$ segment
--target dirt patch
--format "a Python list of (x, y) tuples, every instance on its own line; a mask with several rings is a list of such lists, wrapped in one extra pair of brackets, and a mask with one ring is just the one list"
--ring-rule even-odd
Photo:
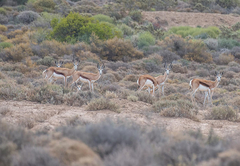
[(212, 26), (216, 26), (218, 27), (222, 25), (230, 26), (238, 22), (240, 22), (240, 17), (238, 16), (232, 15), (228, 15), (212, 13), (198, 13), (178, 12), (158, 11), (156, 12), (142, 12), (143, 16), (144, 19), (150, 21), (154, 23), (159, 23), (161, 27), (168, 29), (171, 27), (176, 26), (189, 26), (194, 27), (198, 26), (205, 27)]
[(212, 127), (216, 133), (221, 137), (230, 136), (234, 135), (236, 139), (240, 138), (239, 131), (240, 123), (235, 122), (231, 122), (224, 120), (203, 120), (204, 115), (209, 111), (205, 110), (200, 110), (197, 116), (202, 121), (197, 122), (184, 118), (168, 118), (162, 117), (157, 113), (153, 113), (151, 110), (151, 105), (143, 102), (131, 102), (127, 100), (121, 99), (114, 99), (111, 101), (117, 103), (120, 107), (121, 113), (116, 113), (108, 110), (96, 111), (86, 111), (86, 106), (78, 107), (72, 107), (65, 105), (58, 105), (42, 104), (25, 101), (0, 101), (0, 107), (7, 106), (10, 111), (4, 115), (1, 115), (1, 118), (9, 123), (17, 125), (23, 125), (22, 118), (26, 121), (31, 121), (32, 125), (29, 129), (33, 131), (46, 130), (51, 130), (59, 126), (66, 124), (67, 121), (75, 117), (78, 117), (85, 121), (93, 123), (99, 122), (101, 120), (108, 117), (114, 120), (123, 119), (128, 119), (141, 125), (148, 126), (157, 126), (164, 127), (169, 132), (182, 132), (190, 130), (195, 130), (200, 129), (204, 135), (207, 135)]

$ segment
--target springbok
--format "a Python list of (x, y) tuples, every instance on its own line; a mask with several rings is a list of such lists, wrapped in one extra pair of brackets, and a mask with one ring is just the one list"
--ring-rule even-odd
[(212, 104), (212, 96), (214, 91), (217, 87), (219, 84), (221, 80), (221, 78), (223, 74), (223, 72), (219, 73), (220, 72), (215, 72), (216, 78), (216, 80), (215, 81), (211, 81), (197, 78), (190, 80), (190, 81), (189, 85), (192, 90), (191, 97), (192, 102), (193, 104), (195, 100), (194, 96), (195, 98), (195, 94), (199, 89), (199, 91), (203, 91), (205, 92), (205, 96), (203, 104), (205, 107), (205, 102), (207, 97), (208, 97), (208, 101), (211, 102), (211, 106)]
[(142, 90), (145, 86), (147, 86), (150, 92), (150, 87), (151, 89), (152, 87), (153, 91), (152, 95), (154, 96), (155, 88), (157, 86), (157, 82), (155, 78), (149, 75), (141, 75), (137, 81), (137, 84), (140, 86), (138, 90), (136, 91), (138, 92)]
[[(72, 88), (74, 83), (80, 91), (83, 83), (89, 83), (89, 87), (90, 91), (94, 92), (94, 90), (93, 83), (97, 81), (101, 77), (102, 73), (102, 72), (105, 67), (104, 63), (102, 62), (103, 63), (100, 67), (99, 63), (97, 64), (98, 72), (97, 74), (85, 72), (78, 71), (74, 72), (72, 76), (73, 78), (72, 84)], [(77, 85), (77, 82), (80, 80), (82, 83), (80, 86), (78, 86)]]
[[(166, 62), (164, 65), (165, 71), (166, 72), (162, 75), (157, 76), (159, 77), (153, 77), (155, 78), (157, 82), (157, 87), (156, 85), (155, 90), (158, 89), (159, 91), (159, 96), (161, 96), (161, 88), (162, 90), (162, 94), (164, 97), (164, 86), (169, 74), (172, 67), (172, 63), (171, 63), (167, 66)], [(148, 91), (151, 95), (153, 92), (152, 86), (148, 86), (147, 84), (148, 90)]]
[(43, 71), (43, 74), (47, 73), (46, 74), (45, 78), (50, 81), (51, 83), (53, 79), (58, 78), (56, 79), (63, 78), (64, 80), (64, 86), (66, 86), (67, 80), (67, 78), (71, 76), (77, 69), (77, 67), (79, 63), (79, 61), (73, 61), (74, 66), (73, 67), (72, 69), (57, 67), (50, 67), (47, 69)]

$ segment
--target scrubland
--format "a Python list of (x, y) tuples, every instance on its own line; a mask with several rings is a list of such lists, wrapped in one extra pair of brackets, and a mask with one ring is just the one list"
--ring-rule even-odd
[[(236, 0), (186, 0), (182, 1), (164, 0), (160, 2), (153, 0), (146, 1), (132, 0), (115, 1), (55, 0), (2, 0), (0, 4), (0, 157), (0, 163), (4, 166), (46, 165), (93, 166), (118, 166), (127, 165), (131, 166), (162, 165), (213, 165), (239, 165), (240, 147), (239, 141), (240, 85), (240, 53), (240, 27), (239, 10), (240, 2)], [(90, 92), (88, 84), (84, 84), (79, 92), (75, 86), (71, 86), (72, 78), (68, 78), (68, 83), (65, 88), (63, 79), (59, 79), (54, 83), (49, 83), (43, 76), (42, 72), (49, 67), (55, 66), (55, 61), (63, 61), (62, 67), (71, 69), (73, 65), (72, 60), (80, 61), (77, 71), (97, 73), (97, 62), (106, 66), (100, 79), (94, 83), (94, 92)], [(190, 96), (189, 81), (194, 78), (200, 78), (215, 81), (215, 72), (224, 72), (221, 82), (214, 92), (213, 97), (213, 105), (203, 106), (204, 93), (197, 92), (195, 106), (191, 101)], [(136, 92), (138, 88), (137, 81), (140, 75), (147, 74), (157, 77), (165, 73), (164, 63), (173, 65), (165, 85), (165, 97), (156, 90), (155, 97), (149, 95), (147, 91)], [(199, 24), (185, 21), (191, 17), (191, 11), (196, 15), (206, 14)], [(206, 23), (207, 16), (215, 17), (217, 13), (218, 19), (213, 23)], [(176, 13), (176, 19), (172, 15), (163, 19), (160, 13)]]

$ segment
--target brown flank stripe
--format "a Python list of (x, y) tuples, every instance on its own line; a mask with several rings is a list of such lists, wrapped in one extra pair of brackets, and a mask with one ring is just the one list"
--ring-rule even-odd
[(59, 74), (65, 76), (64, 74), (55, 70), (53, 71), (57, 74)]
[(209, 85), (200, 81), (199, 82), (199, 83), (207, 87), (211, 87)]

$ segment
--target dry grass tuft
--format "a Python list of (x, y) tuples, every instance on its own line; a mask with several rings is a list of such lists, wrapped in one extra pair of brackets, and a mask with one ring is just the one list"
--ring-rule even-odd
[(80, 141), (68, 139), (69, 138), (63, 138), (59, 140), (52, 140), (49, 145), (51, 154), (56, 157), (60, 159), (61, 162), (67, 165), (77, 165), (88, 166), (86, 165), (93, 166), (101, 166), (102, 164), (102, 162), (98, 155), (91, 150), (88, 146)]
[(0, 113), (1, 115), (5, 115), (11, 112), (11, 111), (8, 107), (4, 106), (2, 107), (0, 107)]
[(235, 110), (232, 106), (224, 105), (221, 105), (214, 107), (211, 111), (209, 115), (207, 115), (206, 119), (221, 120), (238, 121), (238, 111)]
[(119, 106), (114, 103), (113, 103), (109, 100), (104, 98), (100, 98), (98, 99), (93, 100), (88, 104), (87, 109), (89, 111), (104, 110), (104, 109), (109, 110), (116, 112), (119, 112)]
[(169, 117), (183, 117), (191, 119), (195, 121), (199, 121), (199, 120), (196, 116), (196, 111), (192, 109), (195, 107), (192, 104), (189, 100), (180, 99), (174, 100), (174, 99), (172, 100), (165, 100), (159, 101), (155, 103), (154, 102), (153, 109), (155, 112), (159, 112), (162, 116)]
[(127, 97), (127, 100), (134, 102), (137, 102), (138, 101), (138, 97), (134, 95), (131, 95)]

